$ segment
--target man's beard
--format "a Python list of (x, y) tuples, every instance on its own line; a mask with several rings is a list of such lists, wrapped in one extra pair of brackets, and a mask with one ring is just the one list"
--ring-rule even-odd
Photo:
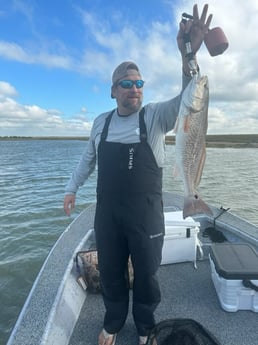
[(141, 107), (142, 103), (142, 99), (139, 98), (137, 103), (133, 103), (129, 101), (131, 100), (125, 100), (122, 105), (125, 108), (132, 113), (137, 112)]

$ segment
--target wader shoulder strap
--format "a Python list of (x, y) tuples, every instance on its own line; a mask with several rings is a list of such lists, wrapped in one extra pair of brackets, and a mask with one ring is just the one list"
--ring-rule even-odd
[(101, 135), (101, 140), (105, 141), (108, 133), (108, 129), (112, 116), (115, 111), (115, 109), (113, 109), (107, 117), (105, 121), (105, 122)]
[(140, 138), (141, 142), (146, 141), (147, 141), (147, 134), (146, 125), (144, 119), (145, 108), (143, 107), (140, 112), (139, 114), (139, 118), (140, 134)]

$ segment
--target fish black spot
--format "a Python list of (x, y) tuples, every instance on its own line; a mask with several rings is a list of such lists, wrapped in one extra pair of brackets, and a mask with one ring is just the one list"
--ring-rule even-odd
[(196, 193), (194, 196), (195, 199), (198, 199), (198, 195)]

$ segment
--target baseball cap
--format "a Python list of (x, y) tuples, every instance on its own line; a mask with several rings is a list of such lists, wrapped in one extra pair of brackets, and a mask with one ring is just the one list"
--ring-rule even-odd
[(137, 76), (141, 77), (141, 75), (138, 67), (134, 62), (130, 61), (127, 61), (123, 62), (119, 65), (116, 68), (113, 73), (112, 78), (112, 84), (115, 85), (117, 81), (127, 76), (128, 76), (128, 70), (132, 70), (134, 71), (130, 71), (130, 75), (133, 74), (137, 75)]

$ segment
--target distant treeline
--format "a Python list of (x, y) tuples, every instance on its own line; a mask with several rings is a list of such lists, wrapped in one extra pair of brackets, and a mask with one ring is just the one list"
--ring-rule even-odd
[[(238, 134), (234, 135), (228, 134), (230, 135), (206, 135), (206, 146), (209, 147), (240, 147), (238, 148), (253, 147), (258, 148), (258, 134)], [(87, 141), (90, 137), (69, 137), (48, 136), (44, 137), (36, 137), (8, 136), (0, 137), (2, 141), (6, 140), (12, 141), (31, 140), (82, 140)], [(166, 144), (175, 144), (175, 136), (166, 136)]]
[[(258, 134), (233, 134), (235, 135), (228, 134), (230, 135), (207, 135), (206, 138), (206, 146), (209, 147), (237, 147), (242, 148), (246, 147), (248, 148), (253, 147), (258, 148)], [(166, 143), (171, 144), (175, 144), (175, 136), (167, 136), (166, 139)]]

